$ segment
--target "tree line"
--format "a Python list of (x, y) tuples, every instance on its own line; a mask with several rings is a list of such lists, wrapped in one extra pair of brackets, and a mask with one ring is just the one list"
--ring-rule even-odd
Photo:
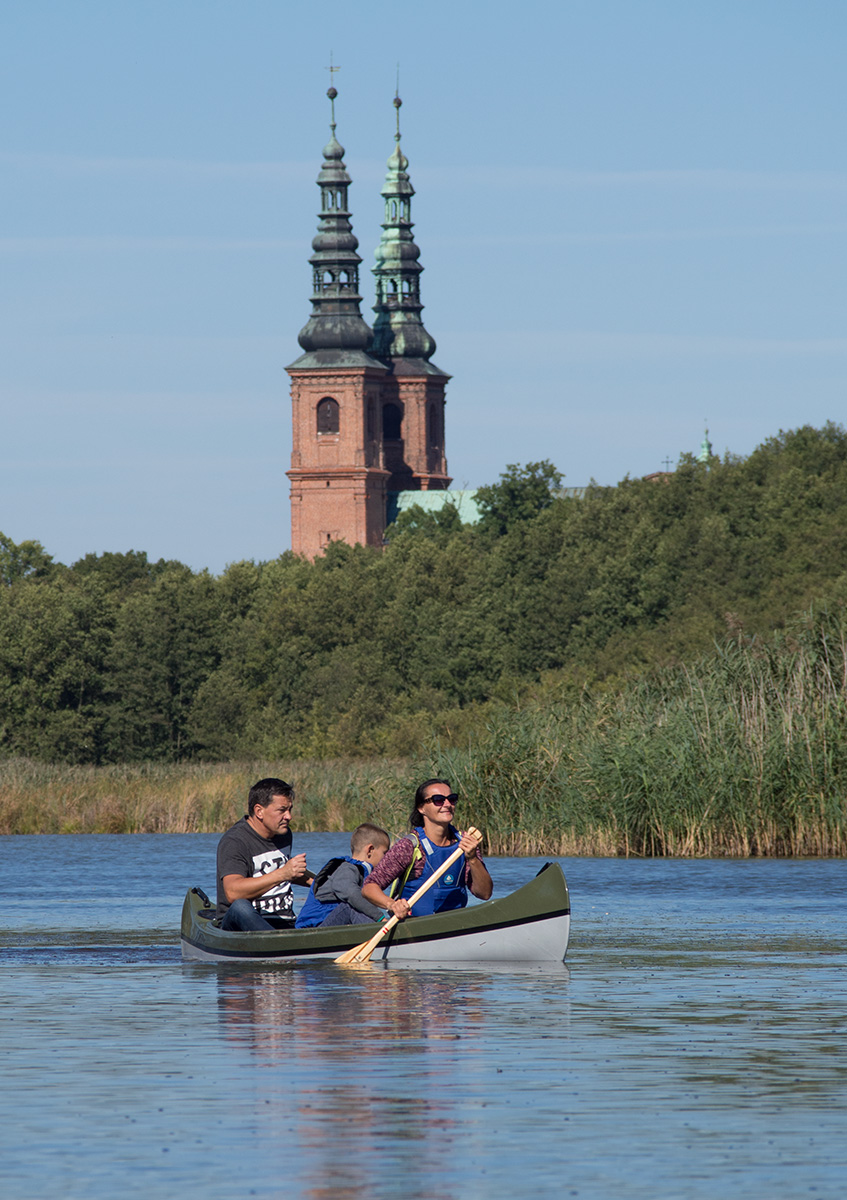
[(549, 461), (509, 467), (499, 481), (477, 491), (483, 520), (468, 527), (450, 507), (435, 515), (416, 508), (401, 516), (384, 551), (336, 543), (313, 564), (288, 553), (268, 562), (237, 561), (217, 577), (173, 561), (150, 562), (144, 552), (90, 554), (69, 566), (58, 563), (34, 540), (16, 544), (0, 533), (0, 754), (71, 763), (302, 758), (415, 754), (434, 735), (443, 747), (466, 745), (511, 710), (619, 692), (652, 673), (695, 661), (724, 640), (750, 645), (786, 630), (799, 612), (825, 597), (835, 613), (847, 597), (847, 432), (839, 425), (780, 432), (745, 458), (681, 459), (676, 470), (655, 480), (625, 480), (616, 487), (591, 486), (583, 499), (559, 497), (561, 477)]

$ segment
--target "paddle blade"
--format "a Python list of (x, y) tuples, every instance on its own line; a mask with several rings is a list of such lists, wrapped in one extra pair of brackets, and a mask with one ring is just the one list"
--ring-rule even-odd
[(381, 926), (379, 931), (367, 941), (343, 953), (334, 960), (337, 965), (357, 965), (367, 962), (373, 951), (382, 939), (398, 922), (398, 918), (394, 916)]

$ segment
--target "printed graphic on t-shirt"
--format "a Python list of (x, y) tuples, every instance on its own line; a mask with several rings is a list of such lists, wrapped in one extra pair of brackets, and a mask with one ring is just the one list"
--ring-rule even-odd
[[(254, 901), (254, 905), (263, 915), (288, 916), (293, 913), (293, 896), (290, 882), (282, 882)], [(253, 856), (253, 878), (258, 877), (279, 869), (288, 861), (288, 856), (278, 849), (274, 849)]]

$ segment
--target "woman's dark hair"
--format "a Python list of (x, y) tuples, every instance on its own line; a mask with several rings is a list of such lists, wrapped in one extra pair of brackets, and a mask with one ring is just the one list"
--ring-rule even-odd
[(423, 816), (418, 807), (427, 801), (424, 793), (427, 788), (435, 784), (439, 784), (447, 787), (448, 791), (451, 790), (451, 784), (446, 780), (442, 778), (432, 778), (423, 782), (416, 790), (414, 805), (410, 815), (410, 825), (413, 829), (423, 827)]

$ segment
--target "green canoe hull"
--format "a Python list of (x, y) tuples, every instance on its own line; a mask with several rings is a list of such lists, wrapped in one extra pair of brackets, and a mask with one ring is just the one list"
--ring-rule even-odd
[[(531, 881), (510, 895), (458, 910), (421, 917), (411, 917), (395, 926), (373, 953), (373, 961), (453, 963), (496, 962), (563, 962), (567, 950), (570, 918), (569, 895), (564, 873), (557, 863), (548, 863)], [(262, 932), (224, 931), (214, 924), (201, 891), (192, 888), (186, 896), (182, 912), (181, 939), (183, 959), (194, 961), (251, 961), (256, 962), (331, 959), (366, 941), (379, 929), (377, 924)]]

